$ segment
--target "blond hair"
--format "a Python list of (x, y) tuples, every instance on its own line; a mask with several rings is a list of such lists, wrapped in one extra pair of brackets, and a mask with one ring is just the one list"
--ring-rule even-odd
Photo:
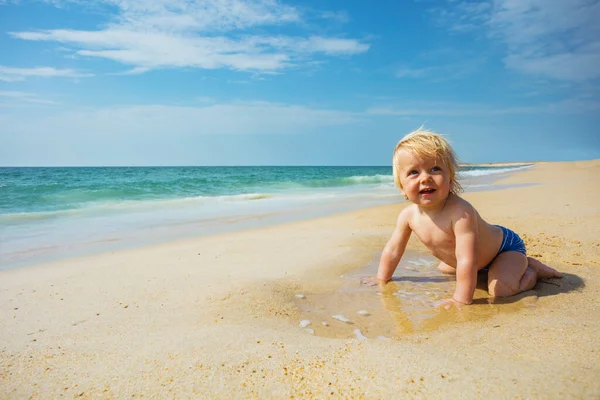
[(398, 143), (393, 154), (393, 173), (396, 186), (403, 190), (400, 178), (400, 170), (401, 166), (398, 157), (399, 150), (404, 150), (421, 157), (439, 160), (449, 169), (450, 175), (451, 187), (450, 192), (456, 194), (462, 192), (462, 187), (456, 178), (456, 173), (459, 169), (457, 157), (449, 142), (443, 136), (433, 132), (426, 130), (421, 127), (403, 137)]

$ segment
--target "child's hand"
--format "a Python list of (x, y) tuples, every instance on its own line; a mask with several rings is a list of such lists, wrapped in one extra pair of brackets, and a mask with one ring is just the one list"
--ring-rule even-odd
[(439, 301), (436, 305), (438, 307), (442, 307), (447, 310), (449, 310), (453, 307), (455, 307), (459, 310), (462, 310), (463, 306), (468, 305), (457, 301), (452, 298), (448, 299)]
[(368, 276), (370, 277), (365, 277), (361, 278), (361, 284), (363, 284), (369, 286), (374, 286), (378, 285), (382, 287), (388, 282), (386, 282), (378, 278), (375, 276)]

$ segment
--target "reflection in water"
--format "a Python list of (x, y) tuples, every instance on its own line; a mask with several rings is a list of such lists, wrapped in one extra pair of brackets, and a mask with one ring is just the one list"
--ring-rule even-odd
[(438, 260), (425, 253), (407, 250), (390, 283), (383, 288), (360, 285), (360, 277), (376, 275), (379, 259), (365, 267), (342, 276), (345, 283), (336, 291), (327, 293), (304, 293), (304, 296), (296, 296), (295, 301), (301, 312), (302, 327), (309, 333), (327, 337), (367, 339), (397, 338), (417, 331), (432, 331), (445, 324), (486, 319), (497, 313), (516, 311), (526, 305), (534, 305), (537, 297), (524, 297), (519, 301), (496, 303), (489, 302), (485, 284), (487, 277), (482, 275), (474, 297), (474, 304), (464, 307), (461, 311), (454, 308), (446, 310), (439, 306), (440, 301), (451, 298), (455, 287), (455, 280), (453, 276), (443, 275), (437, 268)]

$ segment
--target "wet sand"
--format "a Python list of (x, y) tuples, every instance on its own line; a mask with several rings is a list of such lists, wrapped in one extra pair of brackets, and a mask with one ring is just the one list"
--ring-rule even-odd
[[(406, 335), (420, 332), (435, 331), (444, 325), (459, 322), (485, 320), (500, 313), (507, 313), (520, 310), (524, 307), (535, 307), (537, 300), (536, 292), (531, 291), (507, 300), (491, 299), (487, 293), (487, 272), (479, 273), (474, 304), (457, 312), (447, 311), (441, 308), (440, 302), (453, 296), (456, 277), (442, 274), (437, 268), (439, 261), (427, 253), (419, 251), (407, 250), (394, 274), (392, 281), (383, 287), (372, 287), (360, 284), (360, 278), (366, 276), (375, 276), (380, 258), (378, 256), (368, 265), (340, 276), (343, 282), (336, 290), (295, 294), (295, 304), (300, 310), (301, 326), (306, 333), (333, 338), (395, 340), (403, 340)], [(545, 282), (552, 284), (552, 279)]]
[[(453, 284), (431, 269), (434, 260), (419, 252), (425, 249), (413, 237), (408, 245), (412, 255), (404, 260), (423, 264), (403, 263), (405, 272), (383, 290), (360, 287), (356, 279), (373, 268), (402, 204), (376, 207), (318, 219), (64, 261), (0, 273), (0, 398), (51, 398), (64, 397), (99, 398), (149, 397), (154, 398), (451, 398), (599, 398), (600, 394), (600, 204), (600, 160), (568, 163), (541, 163), (508, 177), (502, 184), (526, 185), (500, 190), (465, 194), (486, 220), (512, 228), (524, 237), (529, 253), (566, 274), (563, 279), (540, 282), (533, 290), (498, 304), (489, 302), (485, 290), (476, 291), (476, 304), (462, 311), (442, 311), (430, 305)], [(334, 314), (349, 319), (353, 325), (335, 318)]]

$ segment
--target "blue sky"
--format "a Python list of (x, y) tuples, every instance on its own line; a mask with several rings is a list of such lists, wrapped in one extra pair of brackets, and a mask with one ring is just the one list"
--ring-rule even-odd
[(0, 1), (0, 165), (389, 165), (395, 143), (405, 134), (423, 125), (448, 136), (463, 162), (600, 159), (600, 0), (380, 1), (348, 0), (286, 2), (273, 0), (72, 0)]

